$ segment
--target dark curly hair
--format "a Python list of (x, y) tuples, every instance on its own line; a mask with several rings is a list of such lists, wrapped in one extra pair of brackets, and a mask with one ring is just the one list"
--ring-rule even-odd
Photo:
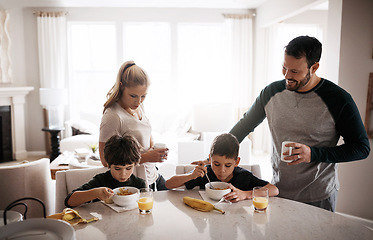
[(130, 136), (125, 136), (113, 135), (105, 144), (104, 153), (104, 157), (108, 163), (109, 167), (114, 164), (115, 165), (128, 165), (134, 163), (136, 164), (139, 163), (141, 157), (140, 148), (138, 141), (134, 137)]

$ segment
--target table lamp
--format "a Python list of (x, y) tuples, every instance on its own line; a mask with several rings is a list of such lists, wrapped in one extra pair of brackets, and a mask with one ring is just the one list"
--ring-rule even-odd
[(48, 122), (48, 126), (50, 129), (59, 128), (63, 127), (64, 123), (64, 105), (67, 104), (67, 89), (59, 88), (40, 88), (40, 103), (47, 111)]

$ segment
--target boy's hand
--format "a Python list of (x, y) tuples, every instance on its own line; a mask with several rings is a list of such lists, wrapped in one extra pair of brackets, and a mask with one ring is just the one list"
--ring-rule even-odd
[(192, 174), (191, 175), (193, 178), (194, 179), (198, 177), (202, 177), (207, 173), (207, 169), (202, 161), (199, 161), (198, 165), (195, 168)]
[(190, 164), (194, 165), (198, 165), (202, 162), (204, 165), (209, 164), (209, 159), (205, 159), (207, 160), (201, 160), (203, 161), (200, 160), (194, 161)]
[(97, 195), (97, 198), (100, 200), (104, 200), (110, 198), (114, 196), (114, 191), (112, 189), (105, 187), (101, 187), (96, 189), (97, 193), (96, 191)]
[(235, 187), (231, 184), (229, 184), (229, 188), (233, 191), (224, 196), (225, 199), (232, 202), (236, 202), (247, 199), (250, 199), (249, 195), (248, 197), (248, 192), (250, 191), (243, 191)]

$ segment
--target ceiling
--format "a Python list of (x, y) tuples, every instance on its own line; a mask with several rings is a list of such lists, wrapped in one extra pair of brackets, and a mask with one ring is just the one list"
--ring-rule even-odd
[[(165, 8), (193, 8), (238, 9), (255, 9), (262, 5), (269, 0), (1, 0), (0, 4), (0, 8), (27, 7), (134, 7)], [(319, 0), (321, 4), (311, 9), (317, 10), (328, 10), (328, 0), (323, 1)]]
[(171, 8), (217, 8), (240, 9), (254, 9), (258, 7), (268, 0), (2, 0), (3, 5), (15, 6), (32, 7), (148, 7)]

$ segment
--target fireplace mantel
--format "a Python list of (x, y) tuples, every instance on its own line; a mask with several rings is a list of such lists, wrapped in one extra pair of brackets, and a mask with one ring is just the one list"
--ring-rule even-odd
[(25, 113), (24, 109), (25, 99), (26, 95), (34, 89), (34, 87), (0, 87), (0, 106), (11, 106), (12, 132), (13, 159), (17, 159), (26, 158), (27, 156), (26, 146), (25, 125)]

